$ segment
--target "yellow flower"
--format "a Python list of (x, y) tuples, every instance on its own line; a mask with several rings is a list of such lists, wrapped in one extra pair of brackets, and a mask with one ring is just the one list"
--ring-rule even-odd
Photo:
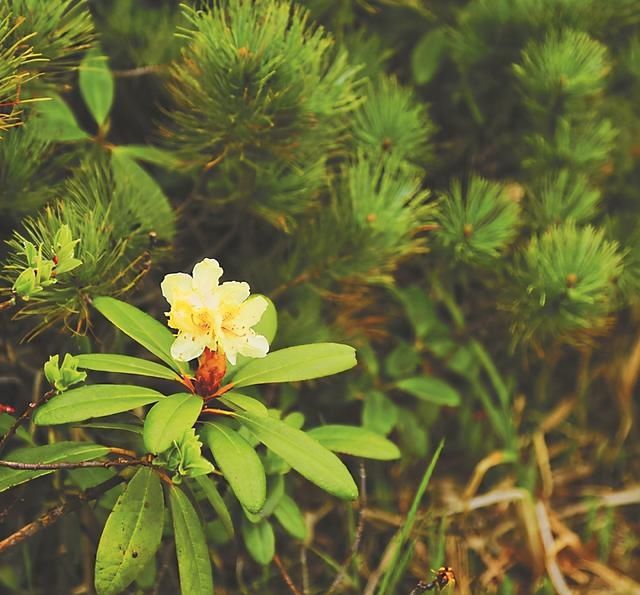
[(206, 347), (213, 351), (222, 351), (231, 364), (235, 364), (237, 354), (252, 357), (263, 357), (267, 354), (269, 347), (266, 337), (256, 334), (252, 327), (259, 322), (267, 306), (267, 300), (260, 296), (255, 296), (249, 299), (250, 289), (246, 282), (227, 282), (218, 284), (223, 271), (216, 259), (205, 259), (194, 266), (193, 276), (183, 273), (177, 273), (166, 275), (161, 285), (162, 292), (172, 308), (167, 314), (169, 326), (179, 332), (171, 348), (171, 354), (176, 360), (189, 361), (201, 355)]

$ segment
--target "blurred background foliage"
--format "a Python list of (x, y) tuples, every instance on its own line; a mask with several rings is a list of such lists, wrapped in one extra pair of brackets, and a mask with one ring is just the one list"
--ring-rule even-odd
[[(310, 423), (360, 423), (399, 442), (404, 456), (399, 464), (366, 464), (366, 501), (353, 510), (299, 487), (297, 497), (310, 529), (304, 542), (278, 535), (278, 558), (305, 592), (326, 592), (338, 573), (334, 593), (407, 593), (441, 563), (455, 568), (460, 593), (639, 592), (640, 479), (636, 387), (639, 370), (640, 211), (640, 4), (635, 0), (279, 0), (174, 1), (170, 0), (5, 0), (0, 6), (0, 222), (3, 291), (0, 363), (3, 403), (19, 410), (43, 389), (41, 366), (51, 353), (106, 348), (117, 340), (89, 308), (92, 295), (124, 296), (163, 318), (159, 281), (166, 272), (186, 270), (203, 257), (217, 257), (229, 278), (243, 279), (274, 300), (281, 315), (276, 347), (330, 339), (348, 342), (358, 347), (360, 367), (338, 379), (269, 394), (270, 405), (303, 410)], [(9, 591), (72, 593), (90, 584), (85, 554), (94, 548), (99, 516), (88, 511), (57, 526), (0, 561), (0, 583)], [(282, 593), (286, 589), (275, 564), (261, 568), (209, 522), (217, 588), (221, 593)], [(404, 522), (420, 478), (441, 437), (447, 441), (412, 528), (410, 546), (389, 571), (388, 547)], [(46, 282), (61, 226), (68, 226), (82, 265), (39, 287), (24, 288), (17, 279), (29, 267)], [(3, 534), (13, 531), (65, 488), (57, 479), (42, 493), (3, 499)], [(140, 592), (172, 592), (177, 570), (163, 565), (163, 557), (136, 585)], [(41, 251), (42, 260), (30, 262), (28, 242)]]

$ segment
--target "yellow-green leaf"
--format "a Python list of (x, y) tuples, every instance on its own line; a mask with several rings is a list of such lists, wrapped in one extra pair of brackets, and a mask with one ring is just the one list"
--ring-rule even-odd
[(79, 85), (81, 94), (91, 114), (99, 127), (103, 125), (110, 111), (114, 97), (114, 79), (108, 65), (108, 58), (94, 48), (86, 54), (79, 67)]
[(113, 354), (81, 354), (73, 357), (75, 357), (78, 363), (78, 367), (84, 369), (117, 373), (130, 374), (180, 381), (180, 376), (174, 371), (160, 364), (139, 358), (125, 355)]
[(328, 492), (342, 499), (352, 500), (357, 498), (358, 491), (353, 478), (346, 467), (337, 456), (303, 431), (296, 429), (277, 419), (256, 415), (249, 412), (235, 412), (234, 415), (254, 436), (306, 478)]
[(95, 384), (69, 390), (56, 396), (36, 410), (33, 421), (37, 425), (52, 425), (82, 421), (90, 418), (106, 416), (126, 411), (165, 399), (165, 395), (149, 388), (129, 385)]
[(201, 397), (186, 393), (178, 393), (168, 397), (154, 405), (148, 413), (145, 420), (143, 434), (144, 445), (147, 451), (156, 454), (163, 452), (172, 446), (173, 442), (181, 438), (183, 434), (193, 426), (203, 408), (203, 401)]
[(184, 595), (213, 595), (213, 582), (210, 558), (201, 522), (193, 506), (186, 495), (180, 488), (174, 486), (169, 489), (171, 513), (175, 539), (181, 590)]
[(266, 477), (262, 462), (252, 446), (237, 432), (227, 426), (215, 422), (204, 424), (201, 435), (209, 447), (218, 466), (222, 471), (239, 501), (246, 509), (253, 513), (258, 513), (264, 504), (266, 497)]
[(128, 586), (153, 558), (161, 542), (164, 516), (164, 504), (161, 484), (157, 474), (151, 468), (143, 467), (138, 470), (118, 499), (106, 522), (97, 550), (95, 573), (95, 587), (98, 595), (114, 595), (121, 592)]
[(172, 358), (170, 350), (174, 337), (167, 327), (152, 317), (133, 306), (117, 299), (103, 296), (94, 298), (92, 302), (95, 308), (113, 324), (122, 331), (170, 366), (179, 373), (189, 373), (188, 363), (183, 362), (177, 362)]
[(343, 453), (366, 458), (381, 460), (391, 460), (400, 458), (400, 452), (397, 446), (386, 438), (372, 431), (361, 427), (342, 425), (324, 425), (306, 432), (331, 451)]
[(356, 365), (355, 350), (350, 346), (334, 343), (318, 343), (291, 347), (269, 353), (266, 357), (252, 360), (239, 370), (232, 380), (236, 388), (267, 383), (299, 381), (332, 375), (349, 369)]

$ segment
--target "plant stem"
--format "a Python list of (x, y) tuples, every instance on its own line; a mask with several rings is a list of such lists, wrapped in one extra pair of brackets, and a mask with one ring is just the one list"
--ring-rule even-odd
[(13, 461), (0, 460), (0, 467), (6, 467), (18, 470), (56, 470), (67, 469), (90, 468), (102, 468), (119, 467), (138, 466), (142, 465), (147, 466), (152, 466), (146, 459), (124, 459), (120, 458), (115, 460), (105, 461), (62, 462), (54, 463), (29, 463)]
[(78, 509), (85, 503), (96, 499), (125, 480), (121, 476), (115, 475), (104, 482), (77, 495), (71, 497), (57, 506), (51, 509), (32, 522), (24, 526), (20, 529), (0, 542), (0, 554), (26, 540), (42, 530), (58, 521), (65, 515)]
[(50, 390), (42, 395), (40, 399), (30, 402), (22, 413), (8, 430), (5, 435), (0, 438), (0, 453), (2, 452), (6, 444), (24, 422), (28, 420), (35, 410), (36, 408), (45, 403), (56, 394), (56, 390)]

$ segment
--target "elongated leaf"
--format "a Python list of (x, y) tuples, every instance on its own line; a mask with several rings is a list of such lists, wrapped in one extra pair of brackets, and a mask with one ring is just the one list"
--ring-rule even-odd
[(156, 232), (159, 239), (163, 241), (171, 241), (175, 233), (175, 213), (168, 198), (156, 180), (141, 166), (132, 159), (118, 152), (113, 152), (111, 162), (117, 186), (132, 186), (138, 189), (138, 194), (135, 201), (129, 206), (140, 221), (144, 221)]
[(429, 82), (438, 70), (442, 62), (442, 58), (447, 42), (447, 34), (445, 28), (437, 28), (426, 33), (418, 42), (413, 50), (411, 58), (413, 77), (416, 83), (420, 85)]
[(362, 422), (363, 426), (379, 434), (384, 435), (388, 434), (395, 426), (398, 420), (398, 406), (382, 392), (378, 391), (372, 391), (366, 394), (362, 415)]
[(282, 421), (268, 417), (263, 417), (247, 412), (237, 412), (233, 415), (270, 449), (283, 459), (302, 475), (326, 491), (340, 498), (352, 500), (357, 498), (358, 492), (356, 485), (348, 470), (338, 457), (302, 431), (291, 427)]
[(248, 510), (253, 513), (258, 513), (264, 504), (266, 497), (266, 476), (261, 460), (255, 451), (244, 438), (234, 430), (226, 426), (214, 422), (204, 424), (202, 435), (213, 454), (216, 462), (224, 474), (238, 500)]
[(66, 103), (58, 95), (53, 95), (49, 101), (39, 102), (37, 109), (37, 121), (38, 137), (44, 140), (59, 142), (64, 141), (75, 141), (89, 138), (89, 134), (80, 128), (73, 113)]
[(203, 407), (203, 401), (201, 397), (185, 393), (178, 393), (168, 397), (154, 405), (148, 413), (145, 420), (143, 434), (144, 445), (147, 451), (156, 454), (166, 451), (176, 441), (181, 438), (185, 431), (191, 428), (197, 419)]
[(143, 467), (138, 470), (118, 499), (106, 522), (97, 550), (95, 573), (95, 587), (98, 595), (114, 595), (123, 591), (136, 577), (153, 558), (161, 542), (163, 528), (164, 504), (161, 484), (157, 474), (151, 468)]
[(170, 169), (174, 169), (180, 165), (180, 160), (175, 157), (170, 151), (161, 149), (157, 147), (145, 145), (120, 145), (112, 149), (114, 154), (125, 156), (140, 161), (149, 163)]
[(239, 387), (276, 382), (287, 382), (311, 379), (335, 374), (351, 368), (356, 365), (355, 350), (351, 347), (346, 345), (333, 343), (319, 343), (292, 347), (270, 353), (264, 358), (253, 360), (240, 369), (232, 380), (235, 386)]
[(90, 418), (106, 416), (126, 411), (165, 399), (164, 395), (152, 389), (142, 387), (127, 385), (96, 384), (69, 390), (56, 396), (37, 410), (34, 416), (34, 424), (39, 425), (52, 425), (82, 421)]
[(277, 506), (274, 511), (274, 515), (285, 530), (294, 537), (300, 540), (305, 540), (307, 533), (306, 524), (302, 513), (293, 499), (285, 493), (281, 498)]
[[(34, 463), (49, 464), (63, 462), (79, 462), (93, 460), (105, 456), (110, 451), (106, 447), (90, 443), (66, 442), (58, 442), (58, 443), (35, 447), (24, 447), (7, 455), (7, 460), (25, 463)], [(53, 473), (53, 470), (19, 470), (0, 467), (0, 493), (10, 488), (41, 476)]]
[(97, 50), (93, 49), (87, 53), (80, 65), (79, 72), (79, 83), (80, 91), (85, 103), (98, 126), (103, 125), (110, 111), (114, 97), (114, 79), (108, 65), (108, 59)]
[(78, 363), (78, 367), (84, 369), (109, 372), (140, 375), (171, 380), (179, 380), (180, 376), (175, 372), (159, 364), (139, 358), (124, 355), (114, 354), (82, 354), (75, 356)]
[(196, 595), (213, 595), (213, 584), (211, 566), (208, 549), (200, 520), (196, 512), (188, 498), (180, 488), (174, 486), (169, 489), (172, 521), (175, 539), (181, 590), (183, 594)]
[(97, 297), (93, 299), (93, 306), (119, 329), (151, 352), (179, 373), (188, 373), (189, 369), (187, 362), (177, 362), (171, 357), (170, 350), (174, 337), (169, 329), (152, 317), (131, 305), (111, 297)]
[(257, 335), (265, 336), (269, 344), (271, 344), (276, 336), (278, 325), (278, 320), (276, 308), (271, 299), (264, 295), (260, 294), (254, 294), (248, 299), (254, 299), (257, 297), (267, 300), (267, 307), (259, 321), (253, 328)]
[(390, 563), (388, 564), (379, 588), (377, 593), (391, 593), (395, 591), (390, 588), (390, 584), (394, 578), (394, 574), (398, 572), (399, 564), (399, 560), (403, 553), (404, 547), (410, 537), (412, 531), (416, 522), (417, 513), (444, 445), (444, 439), (437, 448), (422, 478), (404, 523), (396, 537), (396, 547), (392, 554)]
[(267, 496), (264, 504), (258, 514), (255, 514), (243, 507), (243, 511), (246, 517), (251, 521), (255, 523), (260, 522), (260, 520), (268, 518), (274, 511), (280, 500), (285, 495), (285, 484), (283, 475), (276, 474), (269, 477), (267, 483)]
[(237, 411), (248, 411), (255, 414), (262, 415), (267, 415), (268, 413), (267, 407), (260, 401), (251, 397), (235, 392), (226, 392), (224, 396), (218, 399), (230, 408)]
[(275, 536), (271, 525), (268, 521), (263, 520), (258, 523), (253, 523), (244, 518), (242, 528), (242, 533), (244, 541), (248, 551), (255, 561), (263, 565), (269, 564), (275, 555)]
[(331, 451), (343, 453), (366, 458), (381, 460), (391, 460), (400, 458), (400, 451), (396, 445), (384, 437), (362, 427), (342, 425), (325, 425), (306, 432)]
[(114, 422), (109, 422), (104, 421), (100, 422), (90, 422), (78, 424), (78, 427), (89, 428), (124, 431), (133, 433), (141, 436), (143, 432), (143, 426), (140, 424), (133, 424)]
[(211, 477), (203, 475), (194, 478), (203, 491), (207, 499), (217, 514), (229, 537), (233, 538), (235, 533), (231, 516), (225, 503), (217, 488), (215, 480)]
[(422, 376), (403, 379), (396, 383), (396, 387), (420, 399), (437, 405), (456, 406), (460, 405), (460, 394), (455, 389), (444, 382), (436, 378)]

